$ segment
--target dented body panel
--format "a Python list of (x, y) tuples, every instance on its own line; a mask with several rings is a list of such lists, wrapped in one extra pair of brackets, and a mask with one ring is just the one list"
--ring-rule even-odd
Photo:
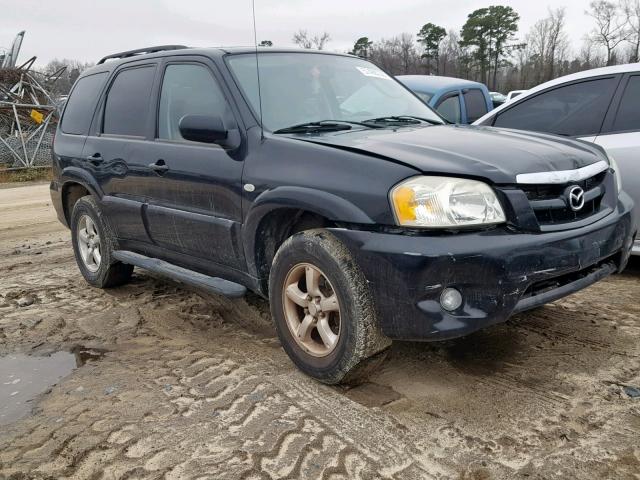
[[(361, 266), (373, 291), (384, 333), (392, 338), (414, 340), (439, 340), (461, 336), (493, 324), (506, 321), (512, 314), (542, 305), (556, 299), (544, 294), (564, 287), (561, 297), (583, 288), (615, 271), (623, 270), (629, 258), (633, 225), (631, 211), (633, 204), (628, 196), (622, 195), (616, 207), (616, 214), (600, 222), (576, 230), (545, 234), (517, 233), (500, 228), (485, 231), (433, 236), (402, 236), (386, 233), (337, 229), (331, 231), (346, 244)], [(453, 315), (440, 308), (439, 297), (444, 287), (454, 287), (461, 291), (465, 300), (463, 307)], [(579, 281), (590, 275), (587, 281)]]

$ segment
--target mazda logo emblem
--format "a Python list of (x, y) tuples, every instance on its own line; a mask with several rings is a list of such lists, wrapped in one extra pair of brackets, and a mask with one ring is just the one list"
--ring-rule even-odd
[(567, 195), (568, 199), (568, 203), (570, 207), (573, 211), (577, 211), (581, 210), (584, 206), (585, 200), (584, 196), (585, 192), (581, 187), (577, 186), (573, 186), (568, 189)]

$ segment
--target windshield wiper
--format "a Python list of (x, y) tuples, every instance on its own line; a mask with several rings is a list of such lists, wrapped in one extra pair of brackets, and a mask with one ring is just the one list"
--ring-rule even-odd
[(386, 124), (405, 125), (412, 125), (419, 124), (424, 122), (436, 125), (441, 125), (442, 123), (435, 120), (428, 119), (420, 117), (408, 115), (401, 115), (399, 116), (389, 116), (379, 117), (363, 121), (363, 123), (381, 124), (382, 123)]
[(362, 126), (368, 128), (382, 128), (381, 126), (360, 122), (340, 120), (321, 120), (323, 121), (309, 122), (295, 125), (274, 131), (275, 134), (296, 133), (310, 133), (328, 131), (342, 131), (351, 130), (353, 125)]
[(435, 125), (443, 125), (444, 123), (440, 121), (432, 119), (425, 118), (417, 116), (405, 115), (401, 115), (403, 116), (399, 116), (399, 118), (405, 118), (419, 120), (423, 122), (428, 123)]

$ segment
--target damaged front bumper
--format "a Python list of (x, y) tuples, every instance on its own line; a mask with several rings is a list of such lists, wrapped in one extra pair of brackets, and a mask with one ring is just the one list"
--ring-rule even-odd
[[(623, 192), (613, 213), (587, 226), (571, 230), (543, 233), (520, 233), (501, 228), (478, 232), (462, 232), (455, 234), (423, 235), (405, 235), (346, 229), (331, 230), (352, 252), (369, 283), (379, 315), (383, 332), (391, 338), (411, 340), (440, 340), (462, 336), (487, 326), (505, 321), (513, 314), (539, 306), (582, 289), (626, 266), (633, 244), (635, 229), (631, 213), (634, 202)], [(441, 307), (440, 296), (447, 286), (461, 291), (464, 303), (457, 309), (449, 313)]]

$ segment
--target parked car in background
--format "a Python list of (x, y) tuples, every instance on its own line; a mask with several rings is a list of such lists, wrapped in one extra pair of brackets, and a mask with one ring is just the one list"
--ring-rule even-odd
[(509, 92), (506, 97), (506, 103), (511, 101), (517, 97), (527, 92), (527, 90), (515, 90)]
[[(578, 73), (550, 81), (534, 88), (478, 120), (475, 124), (557, 134), (596, 143), (606, 150), (610, 158), (619, 164), (624, 189), (636, 202), (640, 203), (640, 103), (640, 63), (601, 68)], [(633, 254), (640, 255), (640, 241), (636, 241)], [(635, 209), (636, 218), (640, 221), (640, 209)]]
[(421, 100), (434, 109), (449, 122), (459, 124), (468, 124), (473, 122), (484, 115), (493, 108), (492, 99), (486, 86), (481, 83), (451, 77), (420, 75), (403, 75), (395, 77), (416, 94)]
[(503, 104), (507, 101), (507, 96), (499, 92), (490, 92), (493, 108), (496, 108)]

